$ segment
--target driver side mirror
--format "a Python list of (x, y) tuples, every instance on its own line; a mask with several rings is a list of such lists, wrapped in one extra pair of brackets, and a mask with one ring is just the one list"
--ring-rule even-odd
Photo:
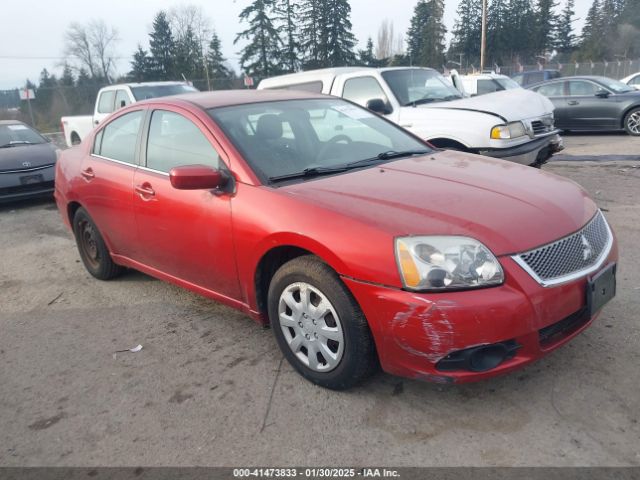
[(175, 189), (184, 190), (197, 190), (202, 189), (210, 190), (220, 188), (226, 185), (229, 179), (228, 175), (220, 170), (210, 167), (202, 165), (188, 165), (172, 168), (169, 174), (171, 184)]
[(601, 89), (596, 92), (595, 96), (599, 98), (607, 98), (610, 96), (610, 92), (604, 89)]
[(379, 98), (372, 99), (366, 102), (366, 107), (367, 109), (377, 114), (381, 115), (385, 115), (391, 112), (385, 101)]

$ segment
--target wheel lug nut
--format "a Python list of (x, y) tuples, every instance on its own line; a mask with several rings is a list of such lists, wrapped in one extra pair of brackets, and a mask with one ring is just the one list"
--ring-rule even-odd
[(303, 327), (303, 323), (302, 322), (298, 322), (299, 327), (303, 328), (301, 327)]
[(314, 336), (317, 340), (318, 336), (318, 335), (315, 331), (314, 333)]
[(310, 335), (309, 334), (305, 334), (305, 337), (308, 341), (310, 339)]
[(316, 325), (316, 321), (314, 318), (312, 321), (313, 325)]

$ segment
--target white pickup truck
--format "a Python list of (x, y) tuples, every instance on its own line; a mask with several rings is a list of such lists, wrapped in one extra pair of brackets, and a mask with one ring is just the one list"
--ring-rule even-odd
[(466, 99), (451, 83), (435, 70), (427, 68), (407, 67), (383, 68), (345, 67), (304, 72), (265, 79), (259, 84), (258, 89), (290, 89), (303, 90), (339, 96), (365, 107), (387, 118), (437, 147), (471, 152), (505, 159), (526, 165), (539, 166), (563, 148), (559, 132), (554, 126), (553, 105), (547, 98), (522, 89), (507, 90)]
[(66, 116), (61, 118), (61, 123), (66, 143), (69, 147), (79, 144), (88, 133), (113, 112), (132, 103), (150, 98), (167, 96), (198, 91), (187, 82), (147, 82), (145, 83), (134, 83), (111, 85), (99, 90), (96, 100), (93, 115), (79, 116)]

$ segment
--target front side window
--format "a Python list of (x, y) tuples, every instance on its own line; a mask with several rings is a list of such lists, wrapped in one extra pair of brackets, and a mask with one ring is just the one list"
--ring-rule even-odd
[(564, 82), (556, 82), (558, 83), (553, 83), (541, 86), (534, 89), (533, 90), (545, 96), (550, 97), (557, 97), (564, 96)]
[(114, 112), (114, 106), (115, 90), (105, 91), (100, 94), (100, 98), (98, 104), (98, 113), (104, 114), (108, 114)]
[(107, 124), (96, 136), (94, 146), (93, 153), (107, 158), (131, 164), (135, 164), (135, 157), (137, 140), (143, 116), (143, 110), (138, 110), (121, 116)]
[(387, 103), (388, 103), (388, 99), (378, 81), (373, 77), (368, 76), (362, 77), (348, 79), (345, 83), (342, 97), (364, 107), (366, 107), (368, 101), (375, 99), (380, 99)]
[(147, 143), (146, 166), (151, 169), (165, 173), (169, 173), (172, 168), (182, 166), (199, 164), (209, 166), (216, 169), (220, 167), (220, 158), (217, 152), (203, 133), (195, 124), (180, 114), (161, 110), (155, 110), (152, 115)]
[(436, 70), (420, 69), (402, 69), (400, 70), (392, 70), (383, 72), (382, 75), (401, 105), (405, 106), (436, 102), (449, 101), (462, 98), (461, 93), (440, 74)]
[(376, 161), (381, 153), (414, 151), (429, 152), (429, 147), (401, 129), (365, 109), (338, 99), (309, 99), (259, 103), (210, 109), (209, 113), (233, 143), (263, 182), (267, 183), (271, 178), (303, 172), (307, 169), (335, 168), (358, 162)]
[(569, 81), (569, 96), (594, 96), (603, 87), (600, 87), (594, 83), (586, 81)]

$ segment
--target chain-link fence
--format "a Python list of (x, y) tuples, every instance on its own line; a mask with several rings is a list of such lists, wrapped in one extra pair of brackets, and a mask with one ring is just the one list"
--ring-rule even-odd
[[(640, 71), (640, 59), (635, 60), (621, 59), (621, 60), (598, 62), (572, 62), (568, 63), (552, 62), (543, 62), (532, 65), (522, 65), (517, 63), (512, 65), (496, 65), (486, 66), (484, 70), (491, 70), (508, 76), (512, 76), (521, 72), (542, 70), (549, 69), (561, 71), (562, 76), (587, 75), (603, 76), (616, 79), (621, 79), (632, 74)], [(472, 65), (462, 69), (462, 73), (470, 73), (477, 72), (477, 68)]]

